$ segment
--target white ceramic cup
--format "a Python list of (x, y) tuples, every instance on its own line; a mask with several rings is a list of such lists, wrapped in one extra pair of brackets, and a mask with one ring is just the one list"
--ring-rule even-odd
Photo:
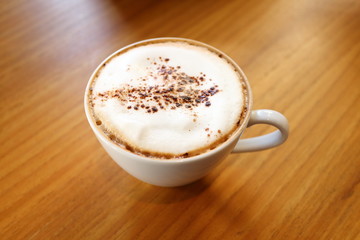
[[(253, 99), (251, 89), (247, 79), (240, 67), (228, 56), (215, 48), (203, 43), (193, 40), (177, 38), (159, 38), (146, 40), (132, 44), (117, 51), (110, 56), (101, 63), (91, 76), (86, 89), (84, 102), (86, 115), (90, 125), (97, 138), (106, 151), (117, 164), (130, 174), (140, 180), (157, 186), (170, 187), (185, 185), (195, 181), (203, 177), (221, 161), (231, 153), (237, 153), (264, 150), (270, 148), (275, 147), (281, 144), (287, 139), (289, 131), (287, 119), (281, 113), (271, 110), (252, 110), (252, 103)], [(91, 116), (87, 97), (91, 82), (100, 67), (105, 62), (114, 55), (135, 45), (150, 41), (164, 40), (164, 39), (184, 41), (206, 47), (226, 57), (228, 61), (234, 65), (242, 76), (247, 86), (249, 103), (247, 112), (243, 122), (228, 140), (218, 146), (214, 149), (196, 156), (180, 159), (173, 159), (165, 160), (150, 158), (138, 155), (122, 148), (109, 139), (96, 124)], [(256, 124), (269, 124), (279, 129), (268, 134), (252, 138), (244, 139), (239, 139), (245, 129)]]

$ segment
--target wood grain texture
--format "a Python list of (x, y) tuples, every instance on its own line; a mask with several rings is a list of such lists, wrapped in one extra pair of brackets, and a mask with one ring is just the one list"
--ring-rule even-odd
[[(0, 235), (0, 239), (314, 239), (360, 240), (360, 2), (355, 0), (309, 0), (289, 1), (284, 0), (226, 1), (155, 0), (123, 1), (110, 0), (32, 1), (0, 1)], [(255, 99), (254, 109), (265, 108), (278, 110), (288, 117), (291, 128), (290, 137), (284, 145), (271, 150), (230, 156), (202, 180), (187, 186), (176, 188), (159, 188), (140, 182), (127, 174), (113, 162), (100, 146), (87, 123), (83, 108), (83, 94), (88, 78), (97, 65), (112, 52), (130, 43), (149, 38), (163, 36), (185, 37), (205, 42), (226, 52), (243, 68), (251, 83)], [(259, 126), (248, 129), (244, 136), (254, 136), (271, 131), (269, 127)]]

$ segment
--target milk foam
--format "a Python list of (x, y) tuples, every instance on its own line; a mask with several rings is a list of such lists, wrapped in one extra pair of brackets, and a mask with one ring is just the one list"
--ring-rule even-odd
[(179, 156), (199, 150), (208, 148), (221, 139), (227, 137), (236, 127), (241, 115), (245, 101), (240, 75), (226, 60), (206, 48), (192, 45), (182, 42), (163, 42), (139, 46), (114, 57), (101, 68), (91, 87), (90, 101), (93, 107), (93, 113), (99, 125), (121, 142), (135, 151), (155, 156)]

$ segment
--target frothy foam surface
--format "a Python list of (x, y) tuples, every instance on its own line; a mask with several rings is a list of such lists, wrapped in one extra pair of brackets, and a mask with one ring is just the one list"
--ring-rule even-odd
[(244, 107), (245, 99), (240, 75), (224, 58), (206, 48), (189, 44), (185, 42), (163, 42), (147, 44), (135, 47), (113, 57), (101, 67), (90, 89), (89, 97), (96, 123), (116, 142), (135, 152), (148, 156), (169, 158), (190, 156), (206, 150), (223, 141), (237, 128)]

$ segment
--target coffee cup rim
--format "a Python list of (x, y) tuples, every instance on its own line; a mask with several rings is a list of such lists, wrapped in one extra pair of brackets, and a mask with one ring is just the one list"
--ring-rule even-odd
[[(113, 147), (121, 151), (129, 157), (136, 157), (139, 161), (167, 164), (178, 164), (180, 163), (196, 161), (202, 158), (205, 158), (223, 150), (230, 143), (238, 139), (247, 126), (249, 121), (253, 103), (253, 98), (251, 89), (246, 75), (237, 63), (233, 59), (223, 52), (212, 46), (196, 40), (177, 37), (161, 37), (157, 38), (152, 38), (139, 41), (125, 46), (112, 53), (101, 62), (92, 73), (87, 83), (84, 96), (84, 106), (87, 119), (96, 136)], [(183, 158), (175, 158), (167, 159), (142, 156), (125, 149), (116, 144), (107, 137), (105, 133), (98, 128), (90, 112), (90, 108), (88, 100), (89, 90), (92, 82), (102, 65), (121, 52), (126, 51), (139, 45), (143, 45), (144, 43), (163, 42), (166, 41), (181, 41), (200, 46), (203, 46), (221, 55), (234, 66), (241, 76), (246, 88), (247, 94), (247, 110), (242, 123), (231, 135), (227, 140), (221, 143), (213, 149), (211, 149), (203, 153), (194, 156)]]

